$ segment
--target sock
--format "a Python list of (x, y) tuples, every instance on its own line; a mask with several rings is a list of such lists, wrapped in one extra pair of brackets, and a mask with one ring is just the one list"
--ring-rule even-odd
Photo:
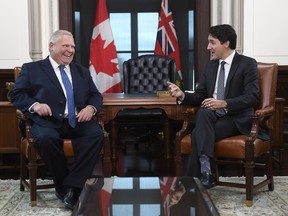
[(205, 155), (201, 155), (200, 157), (201, 173), (208, 172), (206, 173), (211, 174), (210, 158), (209, 157)]

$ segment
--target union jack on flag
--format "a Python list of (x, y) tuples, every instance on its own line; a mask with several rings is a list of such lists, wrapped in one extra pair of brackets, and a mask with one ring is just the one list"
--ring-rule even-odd
[(175, 187), (176, 177), (159, 177), (159, 181), (160, 185), (161, 193), (163, 204), (165, 216), (170, 216), (170, 205), (169, 207), (170, 199), (171, 194), (175, 191), (174, 185)]
[(180, 87), (182, 89), (184, 88), (182, 78), (181, 68), (180, 55), (180, 51), (177, 37), (176, 32), (174, 27), (174, 23), (172, 13), (168, 5), (168, 0), (162, 0), (159, 21), (157, 35), (154, 53), (156, 55), (161, 55), (166, 56), (175, 60), (176, 64), (177, 75), (176, 76), (176, 85)]

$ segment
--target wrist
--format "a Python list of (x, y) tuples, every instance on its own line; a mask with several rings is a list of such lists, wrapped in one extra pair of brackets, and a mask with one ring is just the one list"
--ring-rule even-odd
[(93, 106), (91, 105), (87, 105), (88, 108), (89, 106), (92, 110), (92, 114), (93, 116), (97, 113), (97, 109)]
[(228, 105), (226, 101), (224, 99), (224, 108), (227, 108)]
[(178, 100), (182, 102), (183, 101), (185, 97), (185, 93), (183, 93), (179, 98), (178, 96)]

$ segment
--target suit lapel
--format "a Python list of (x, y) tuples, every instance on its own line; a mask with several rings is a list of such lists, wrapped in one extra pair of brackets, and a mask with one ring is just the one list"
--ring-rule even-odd
[(76, 66), (75, 68), (75, 63), (74, 65), (72, 61), (70, 64), (70, 71), (72, 79), (73, 92), (74, 91), (75, 93), (78, 86), (76, 85), (80, 82), (74, 82), (74, 80), (79, 80), (77, 76), (78, 76)]
[(213, 95), (216, 83), (217, 74), (219, 62), (219, 60), (215, 60), (214, 62), (213, 60), (211, 67), (212, 65), (211, 74), (208, 76), (212, 79), (208, 79), (212, 82), (214, 82), (210, 85), (206, 85), (208, 86), (212, 86), (214, 88), (209, 89), (208, 95)]
[(230, 83), (231, 80), (234, 76), (236, 72), (240, 62), (240, 55), (236, 52), (231, 65), (228, 77), (226, 82), (225, 93), (224, 97), (225, 99), (229, 91)]
[(44, 72), (51, 81), (51, 83), (55, 85), (62, 93), (64, 96), (64, 92), (58, 79), (51, 64), (49, 60), (49, 57), (47, 57), (43, 62), (43, 70)]

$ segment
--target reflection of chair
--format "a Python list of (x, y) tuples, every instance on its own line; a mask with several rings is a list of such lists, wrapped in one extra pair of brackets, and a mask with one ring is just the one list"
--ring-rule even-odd
[[(19, 129), (22, 136), (21, 140), (20, 155), (20, 190), (24, 191), (25, 186), (30, 192), (31, 206), (37, 206), (36, 195), (36, 190), (39, 189), (53, 188), (55, 186), (52, 184), (45, 184), (37, 185), (37, 171), (38, 167), (45, 165), (35, 147), (35, 140), (34, 140), (30, 130), (32, 121), (23, 114), (20, 110), (16, 110), (16, 115), (19, 121)], [(110, 157), (110, 150), (109, 143), (107, 135), (105, 137), (104, 146), (102, 150), (103, 160), (103, 171), (105, 176), (110, 176), (110, 165), (111, 161), (106, 159)], [(63, 149), (67, 158), (73, 158), (74, 154), (71, 140), (67, 138), (64, 142)], [(15, 79), (17, 78), (21, 71), (21, 67), (15, 67), (14, 71)], [(98, 115), (94, 120), (97, 120)]]
[[(174, 82), (176, 73), (176, 66), (175, 61), (169, 58), (164, 56), (152, 55), (144, 55), (136, 58), (125, 61), (123, 65), (124, 87), (124, 92), (127, 94), (134, 94), (153, 93), (155, 94), (159, 91), (167, 91), (167, 86), (166, 82), (169, 81)], [(125, 109), (119, 112), (117, 118), (117, 124), (134, 128), (140, 128), (141, 133), (138, 137), (138, 141), (143, 140), (148, 140), (148, 144), (150, 145), (152, 141), (153, 137), (157, 137), (155, 132), (163, 130), (163, 124), (168, 120), (163, 110), (158, 108), (150, 109), (138, 108), (140, 109)], [(165, 139), (169, 139), (168, 137), (164, 137)]]
[[(272, 169), (271, 147), (270, 140), (263, 140), (257, 137), (258, 132), (260, 131), (270, 134), (270, 130), (272, 127), (272, 117), (274, 113), (276, 86), (278, 69), (277, 64), (259, 63), (258, 65), (260, 92), (258, 104), (255, 108), (255, 112), (252, 118), (253, 122), (251, 131), (249, 135), (242, 135), (225, 138), (215, 143), (215, 148), (214, 152), (215, 156), (215, 168), (217, 185), (246, 188), (246, 200), (245, 204), (248, 206), (252, 206), (253, 202), (253, 191), (258, 189), (268, 184), (269, 191), (274, 189)], [(177, 133), (175, 143), (175, 148), (177, 148), (175, 158), (176, 163), (178, 163), (176, 172), (181, 174), (181, 165), (179, 166), (181, 159), (181, 149), (185, 149), (186, 153), (191, 151), (191, 134), (187, 134), (189, 123), (193, 117), (192, 116), (197, 112), (197, 108), (193, 109), (190, 116), (189, 111), (185, 113), (186, 117), (181, 130)], [(219, 180), (219, 165), (225, 165), (229, 166), (234, 165), (244, 168), (245, 183), (241, 183), (224, 182)], [(254, 168), (263, 168), (267, 178), (258, 184), (253, 184), (254, 176)], [(255, 159), (260, 159), (260, 161), (256, 163)], [(265, 155), (265, 159), (261, 157)]]

